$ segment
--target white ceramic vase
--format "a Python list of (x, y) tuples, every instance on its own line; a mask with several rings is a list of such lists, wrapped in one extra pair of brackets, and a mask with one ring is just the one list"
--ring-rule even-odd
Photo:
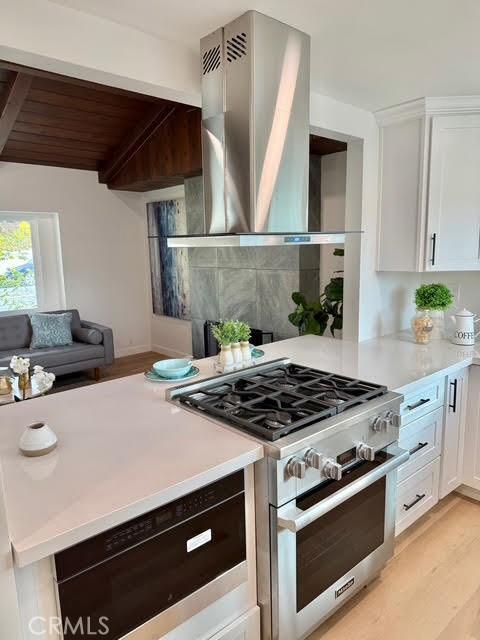
[(243, 363), (243, 359), (242, 352), (240, 344), (240, 342), (236, 342), (231, 344), (234, 364), (235, 369), (236, 368), (241, 368)]
[(20, 440), (19, 447), (22, 454), (29, 457), (41, 456), (46, 454), (53, 450), (57, 445), (58, 440), (56, 435), (48, 425), (42, 422), (38, 422), (27, 426)]
[(243, 363), (248, 364), (250, 364), (252, 359), (250, 345), (248, 341), (243, 341), (239, 344), (241, 345), (241, 350)]
[(233, 369), (234, 362), (231, 345), (221, 345), (219, 360), (220, 366), (223, 371), (227, 371)]

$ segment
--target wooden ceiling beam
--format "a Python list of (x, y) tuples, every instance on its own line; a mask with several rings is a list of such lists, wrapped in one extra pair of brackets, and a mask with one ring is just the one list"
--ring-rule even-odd
[(23, 104), (29, 92), (32, 81), (32, 76), (18, 72), (14, 77), (6, 94), (0, 110), (0, 153), (2, 152), (8, 140), (10, 134), (14, 126)]
[(169, 118), (175, 111), (176, 107), (172, 105), (168, 104), (154, 107), (147, 113), (146, 117), (137, 124), (103, 164), (99, 172), (99, 183), (109, 183), (140, 150)]

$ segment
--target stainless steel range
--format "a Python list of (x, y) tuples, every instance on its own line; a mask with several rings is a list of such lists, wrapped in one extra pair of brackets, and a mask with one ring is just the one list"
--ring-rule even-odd
[(250, 369), (219, 376), (170, 390), (170, 398), (190, 410), (203, 413), (222, 423), (243, 431), (264, 444), (266, 457), (255, 465), (258, 585), (259, 600), (262, 610), (262, 640), (296, 640), (304, 638), (348, 599), (377, 575), (393, 553), (395, 512), (396, 470), (410, 455), (397, 447), (401, 395), (390, 392), (383, 386), (294, 364), (288, 359), (279, 359)]

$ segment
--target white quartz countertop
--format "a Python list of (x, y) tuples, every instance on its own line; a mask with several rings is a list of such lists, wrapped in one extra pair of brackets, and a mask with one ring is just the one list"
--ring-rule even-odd
[[(0, 455), (4, 478), (8, 524), (17, 566), (24, 566), (171, 501), (250, 464), (263, 457), (263, 449), (258, 443), (166, 402), (164, 398), (164, 387), (145, 381), (142, 374), (0, 407)], [(59, 444), (56, 450), (41, 458), (25, 458), (18, 453), (18, 441), (25, 426), (39, 420), (47, 422), (58, 434)]]
[[(21, 567), (177, 498), (261, 458), (264, 452), (257, 442), (164, 401), (164, 393), (167, 386), (146, 382), (142, 374), (65, 392), (0, 408), (0, 457), (4, 474), (9, 528), (17, 564)], [(389, 389), (406, 393), (417, 381), (438, 375), (446, 375), (463, 367), (480, 363), (479, 353), (472, 347), (459, 347), (444, 341), (436, 341), (427, 346), (417, 345), (407, 333), (359, 343), (307, 335), (263, 346), (267, 360), (286, 357), (297, 363), (386, 385)], [(18, 452), (18, 442), (25, 425), (40, 420), (49, 423), (59, 436), (59, 447), (43, 458), (24, 458)], [(197, 361), (202, 375), (197, 379), (214, 375), (212, 359)]]
[(462, 347), (443, 340), (432, 341), (429, 345), (417, 345), (408, 331), (359, 343), (309, 335), (282, 341), (263, 346), (268, 358), (290, 357), (293, 362), (323, 370), (378, 383), (387, 386), (389, 390), (405, 393), (417, 382), (439, 374), (446, 375), (460, 368), (480, 363), (479, 344), (475, 347)]

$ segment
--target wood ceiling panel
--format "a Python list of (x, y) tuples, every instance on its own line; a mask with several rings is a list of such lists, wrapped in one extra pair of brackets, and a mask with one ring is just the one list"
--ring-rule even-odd
[(77, 111), (91, 113), (102, 113), (106, 115), (128, 118), (139, 117), (145, 112), (141, 109), (107, 104), (94, 101), (51, 92), (32, 88), (29, 94), (29, 99), (38, 102), (62, 107), (73, 108)]
[(66, 129), (57, 127), (54, 119), (49, 121), (49, 124), (40, 124), (40, 123), (17, 121), (14, 127), (14, 131), (61, 138), (66, 139), (80, 140), (88, 142), (99, 142), (107, 145), (112, 146), (116, 143), (117, 137), (110, 134), (105, 134), (95, 131), (87, 130), (83, 131)]
[(12, 86), (20, 79), (29, 79), (22, 96), (17, 90), (15, 100), (10, 100), (15, 106), (0, 122), (3, 128), (4, 148), (0, 161), (53, 166), (100, 171), (99, 178), (111, 187), (113, 177), (116, 184), (119, 174), (125, 175), (116, 188), (131, 188), (138, 191), (181, 183), (184, 176), (197, 174), (201, 169), (200, 130), (200, 110), (173, 102), (63, 76), (0, 60), (0, 104), (9, 104)]
[(52, 116), (61, 120), (78, 121), (85, 123), (87, 122), (92, 124), (97, 125), (103, 129), (112, 129), (116, 130), (120, 127), (126, 126), (135, 121), (135, 117), (129, 116), (110, 116), (103, 114), (80, 111), (74, 108), (62, 107), (33, 101), (27, 98), (21, 111), (25, 112), (41, 114)]
[[(121, 135), (121, 131), (130, 126), (130, 121), (118, 120), (107, 117), (107, 122), (102, 121), (105, 116), (92, 116), (92, 114), (84, 114), (89, 117), (79, 119), (59, 117), (55, 112), (47, 108), (39, 110), (34, 110), (37, 103), (27, 101), (17, 117), (17, 122), (24, 122), (28, 124), (37, 124), (41, 126), (54, 127), (57, 129), (68, 129), (71, 131), (89, 131), (109, 135), (113, 138), (117, 138)], [(45, 105), (38, 105), (44, 108)]]
[(60, 147), (55, 145), (51, 145), (40, 142), (28, 142), (13, 140), (10, 138), (5, 148), (5, 153), (12, 152), (19, 152), (26, 156), (38, 153), (47, 154), (53, 156), (73, 158), (88, 158), (97, 162), (102, 159), (102, 154), (95, 150), (91, 150), (79, 149), (76, 145), (71, 147)]
[(29, 142), (35, 144), (43, 144), (57, 147), (72, 148), (72, 147), (80, 149), (95, 151), (97, 152), (99, 156), (103, 157), (110, 147), (110, 145), (96, 142), (87, 142), (79, 140), (66, 138), (62, 138), (26, 133), (18, 131), (14, 131), (10, 134), (9, 141), (16, 141)]
[[(128, 95), (113, 93), (109, 87), (91, 88), (96, 86), (92, 84), (91, 87), (80, 86), (62, 81), (45, 78), (34, 78), (32, 88), (50, 92), (71, 97), (89, 100), (114, 106), (118, 106), (133, 110), (145, 108), (146, 102), (141, 98), (134, 98)], [(168, 102), (158, 99), (158, 102)]]
[(332, 139), (314, 135), (312, 134), (310, 137), (310, 153), (317, 155), (328, 155), (334, 153), (345, 151), (347, 150), (347, 144), (344, 142)]
[(26, 157), (20, 154), (16, 154), (15, 152), (9, 153), (4, 152), (0, 156), (0, 162), (11, 162), (25, 164), (32, 164), (46, 166), (52, 166), (76, 169), (81, 169), (85, 170), (96, 171), (97, 167), (96, 163), (89, 160), (85, 160), (83, 161), (76, 158), (69, 159), (63, 158), (60, 160), (56, 157), (49, 156), (42, 154), (29, 155)]

